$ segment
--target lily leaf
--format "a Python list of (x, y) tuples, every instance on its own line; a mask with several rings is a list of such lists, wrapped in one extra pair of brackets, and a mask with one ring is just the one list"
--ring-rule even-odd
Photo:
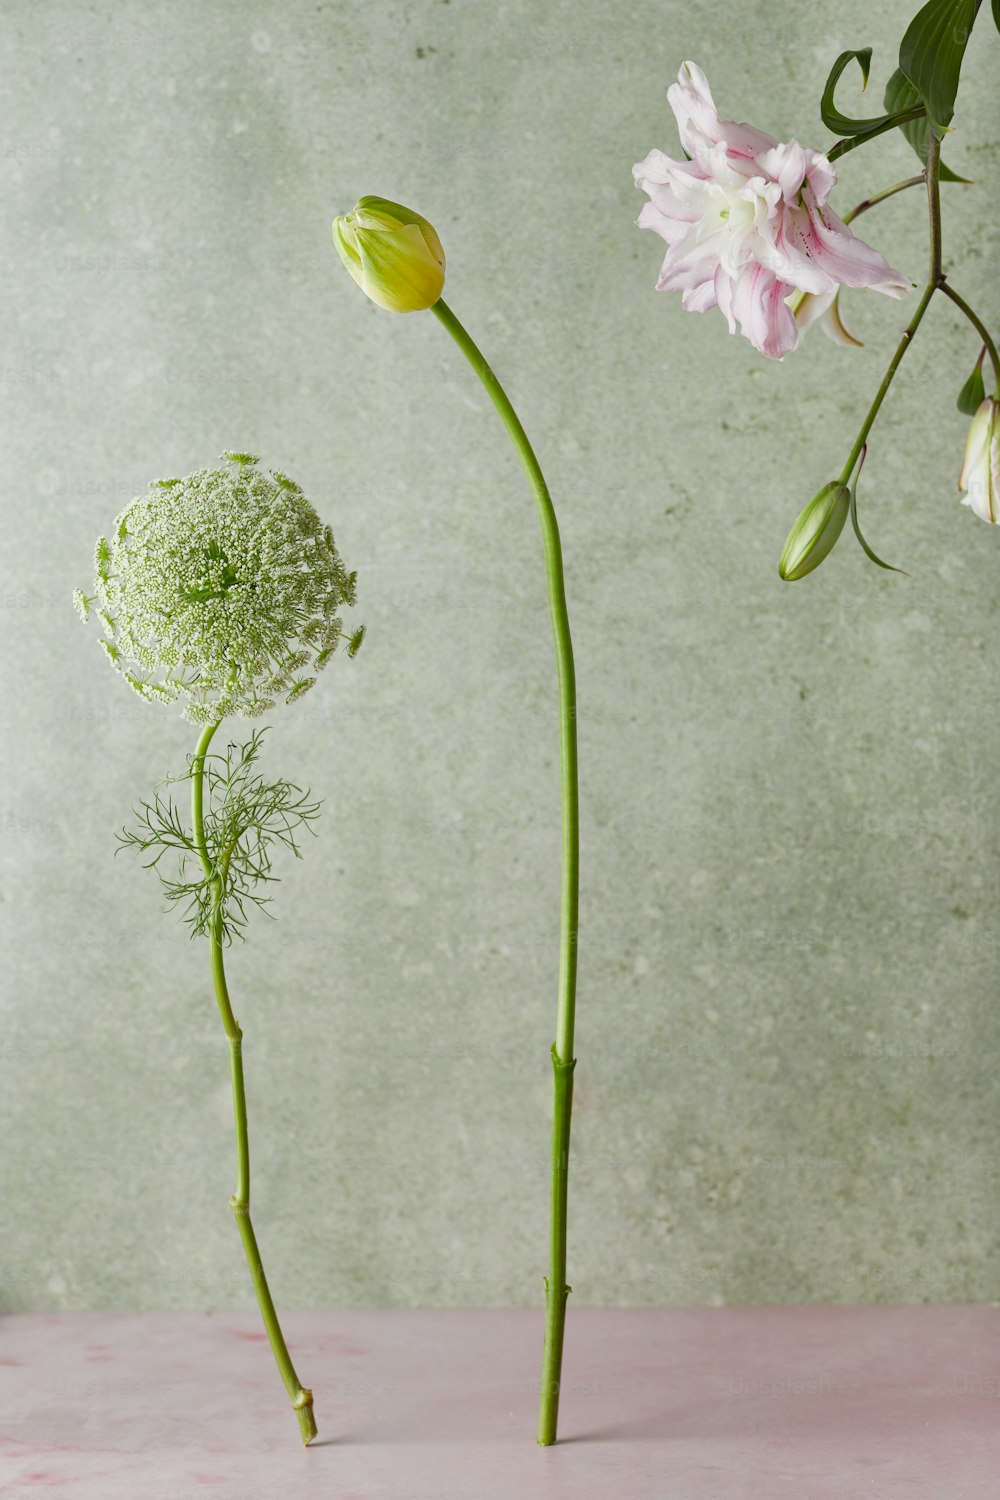
[[(902, 71), (898, 67), (891, 76), (886, 86), (884, 97), (885, 108), (891, 113), (903, 112), (918, 104), (921, 98), (919, 92)], [(927, 162), (930, 123), (926, 116), (900, 125), (899, 129), (911, 146), (923, 165)], [(960, 176), (953, 171), (942, 160), (939, 170), (939, 181), (944, 182), (954, 182), (968, 185), (970, 180)], [(1000, 6), (1000, 0), (995, 1)]]
[(867, 542), (861, 531), (857, 513), (857, 502), (856, 495), (858, 479), (864, 462), (865, 450), (863, 449), (860, 461), (854, 475), (850, 492), (850, 515), (853, 529), (858, 541), (869, 560), (884, 570), (897, 572), (906, 576), (910, 576), (906, 571), (887, 563), (878, 556)]
[(952, 120), (964, 53), (978, 9), (977, 0), (928, 0), (911, 22), (900, 45), (899, 66), (925, 103), (927, 114), (936, 135), (942, 137)]
[(827, 128), (841, 136), (857, 135), (883, 122), (888, 116), (875, 117), (867, 119), (853, 119), (842, 114), (835, 105), (834, 97), (837, 83), (850, 62), (856, 59), (862, 72), (863, 87), (867, 87), (873, 50), (869, 48), (850, 50), (840, 53), (832, 67), (822, 94), (820, 109), (822, 119)]
[(985, 397), (985, 388), (982, 372), (982, 365), (983, 359), (981, 355), (974, 369), (960, 391), (956, 404), (959, 411), (968, 416), (975, 416)]

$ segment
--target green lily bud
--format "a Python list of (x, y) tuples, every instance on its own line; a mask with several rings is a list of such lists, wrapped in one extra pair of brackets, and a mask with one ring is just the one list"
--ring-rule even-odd
[(402, 313), (430, 308), (440, 299), (444, 284), (445, 255), (436, 231), (424, 218), (403, 206), (381, 198), (366, 196), (360, 199), (352, 212), (337, 217), (333, 222), (333, 239), (341, 259), (356, 282), (373, 302), (390, 311)]
[(798, 516), (786, 539), (779, 562), (779, 575), (783, 581), (797, 581), (818, 567), (833, 548), (840, 535), (850, 510), (851, 494), (847, 486), (838, 481), (832, 481), (823, 487)]

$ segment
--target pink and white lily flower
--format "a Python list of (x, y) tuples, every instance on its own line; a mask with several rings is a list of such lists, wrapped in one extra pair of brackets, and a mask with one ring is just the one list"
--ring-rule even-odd
[(636, 184), (650, 197), (636, 222), (656, 232), (669, 244), (656, 289), (681, 292), (685, 309), (700, 312), (719, 306), (734, 333), (737, 327), (763, 355), (779, 359), (796, 347), (801, 327), (787, 301), (797, 292), (825, 300), (812, 305), (817, 313), (831, 309), (839, 286), (866, 287), (900, 298), (911, 286), (877, 251), (856, 237), (828, 205), (828, 197), (838, 178), (826, 156), (794, 141), (783, 143), (748, 125), (720, 119), (703, 71), (692, 62), (685, 62), (668, 94), (688, 161), (675, 161), (656, 148), (632, 170)]

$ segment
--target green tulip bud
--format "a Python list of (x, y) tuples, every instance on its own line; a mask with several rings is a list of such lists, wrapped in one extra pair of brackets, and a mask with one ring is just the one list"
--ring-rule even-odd
[(779, 562), (779, 575), (783, 581), (798, 581), (819, 566), (833, 548), (840, 535), (850, 511), (851, 493), (848, 487), (839, 481), (832, 481), (823, 487), (798, 516), (786, 539)]
[(337, 217), (333, 222), (333, 239), (341, 259), (354, 279), (370, 299), (387, 310), (402, 313), (430, 308), (440, 299), (444, 284), (445, 255), (437, 234), (428, 221), (401, 205), (377, 197), (365, 196), (360, 199), (352, 212)]

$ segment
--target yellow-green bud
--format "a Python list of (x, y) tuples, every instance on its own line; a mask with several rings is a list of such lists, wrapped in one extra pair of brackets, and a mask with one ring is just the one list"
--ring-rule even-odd
[(333, 220), (333, 240), (340, 256), (351, 275), (368, 297), (378, 305), (390, 311), (404, 313), (430, 308), (440, 299), (444, 285), (445, 255), (436, 231), (427, 220), (403, 206), (377, 197), (364, 196), (352, 211)]
[(838, 481), (833, 481), (824, 486), (802, 511), (787, 536), (779, 562), (779, 576), (786, 581), (797, 581), (811, 572), (826, 558), (840, 536), (850, 510), (851, 492), (847, 486)]

